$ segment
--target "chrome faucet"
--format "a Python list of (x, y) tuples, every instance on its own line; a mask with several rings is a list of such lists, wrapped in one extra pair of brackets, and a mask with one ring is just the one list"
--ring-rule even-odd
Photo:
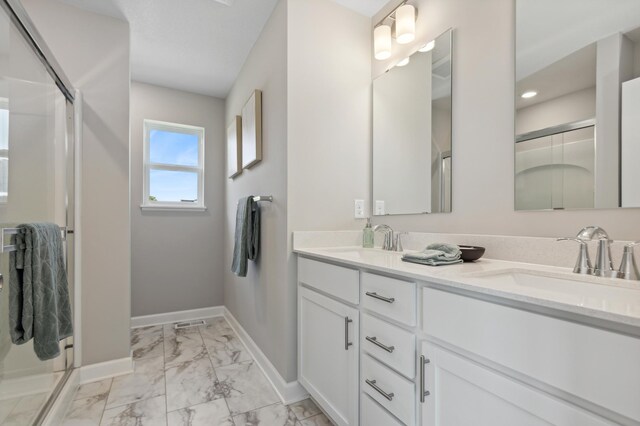
[[(597, 226), (589, 226), (582, 229), (575, 238), (559, 238), (558, 241), (574, 241), (580, 243), (580, 251), (573, 272), (581, 274), (589, 274), (597, 276), (613, 278), (622, 278), (630, 280), (640, 280), (640, 276), (633, 252), (633, 248), (640, 243), (638, 242), (627, 244), (624, 249), (623, 258), (619, 270), (614, 269), (611, 251), (611, 245), (613, 242), (604, 229)], [(591, 264), (588, 251), (587, 242), (597, 240), (597, 251), (595, 269)]]
[(374, 232), (381, 231), (379, 232), (384, 232), (384, 239), (382, 247), (383, 250), (391, 251), (395, 251), (394, 242), (394, 233), (393, 229), (389, 226), (384, 224), (374, 226)]
[(623, 256), (620, 267), (620, 273), (622, 274), (622, 278), (630, 280), (640, 280), (640, 273), (635, 259), (634, 252), (634, 247), (640, 244), (640, 241), (636, 241), (628, 244), (624, 246)]

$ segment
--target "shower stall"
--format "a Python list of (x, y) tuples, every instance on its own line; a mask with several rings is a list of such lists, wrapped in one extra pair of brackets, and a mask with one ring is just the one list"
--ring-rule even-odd
[(73, 336), (60, 342), (60, 355), (55, 359), (42, 361), (34, 354), (33, 340), (21, 345), (12, 344), (9, 333), (9, 257), (12, 229), (20, 223), (37, 222), (50, 222), (59, 225), (63, 234), (66, 263), (72, 306), (74, 312), (74, 225), (75, 187), (74, 164), (75, 139), (74, 106), (75, 92), (18, 0), (0, 0), (0, 132), (0, 269), (2, 288), (0, 292), (0, 425), (23, 425), (40, 424), (71, 373), (74, 363)]

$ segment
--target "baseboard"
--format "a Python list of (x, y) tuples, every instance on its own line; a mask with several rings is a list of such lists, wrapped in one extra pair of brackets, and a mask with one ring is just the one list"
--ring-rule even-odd
[(308, 398), (308, 392), (302, 387), (298, 381), (286, 382), (266, 356), (261, 350), (228, 309), (224, 308), (224, 316), (240, 339), (247, 348), (255, 361), (272, 385), (281, 400), (283, 404), (287, 405)]
[(116, 376), (132, 373), (134, 369), (133, 359), (130, 357), (123, 358), (89, 365), (80, 367), (80, 377), (79, 382), (82, 384), (93, 382)]
[(57, 397), (51, 408), (42, 422), (42, 426), (55, 426), (62, 425), (67, 411), (72, 402), (80, 381), (80, 373), (78, 369), (74, 369), (71, 373), (59, 395)]
[(219, 316), (223, 316), (225, 308), (222, 306), (215, 306), (217, 307), (212, 307), (189, 310), (165, 313), (141, 316), (131, 318), (131, 328), (137, 328), (149, 326), (159, 325), (176, 322), (194, 320)]

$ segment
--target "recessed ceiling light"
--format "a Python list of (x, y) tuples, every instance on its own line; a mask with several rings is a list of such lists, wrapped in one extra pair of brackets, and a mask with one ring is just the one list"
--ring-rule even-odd
[(419, 49), (419, 52), (424, 52), (422, 53), (428, 52), (434, 49), (435, 45), (435, 40), (432, 40)]
[(535, 97), (538, 93), (535, 91), (527, 91), (521, 94), (521, 98), (525, 99), (529, 99)]
[(410, 60), (410, 57), (407, 57), (405, 58), (396, 64), (396, 66), (401, 67), (406, 65), (409, 64)]

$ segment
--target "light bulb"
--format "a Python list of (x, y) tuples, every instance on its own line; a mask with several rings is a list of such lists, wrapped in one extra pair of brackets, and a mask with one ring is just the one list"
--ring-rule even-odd
[(396, 66), (401, 67), (406, 66), (410, 61), (410, 57), (407, 57), (405, 58), (396, 64)]
[(535, 97), (538, 93), (535, 91), (528, 91), (521, 94), (521, 98), (525, 99), (529, 99)]
[(388, 59), (391, 55), (391, 27), (387, 25), (380, 25), (374, 29), (374, 55), (377, 60), (383, 60)]
[(412, 42), (415, 38), (415, 8), (411, 5), (406, 4), (396, 9), (396, 41), (400, 44), (406, 44)]
[(419, 52), (424, 52), (422, 53), (428, 52), (434, 49), (435, 47), (435, 40), (432, 40), (419, 49)]

